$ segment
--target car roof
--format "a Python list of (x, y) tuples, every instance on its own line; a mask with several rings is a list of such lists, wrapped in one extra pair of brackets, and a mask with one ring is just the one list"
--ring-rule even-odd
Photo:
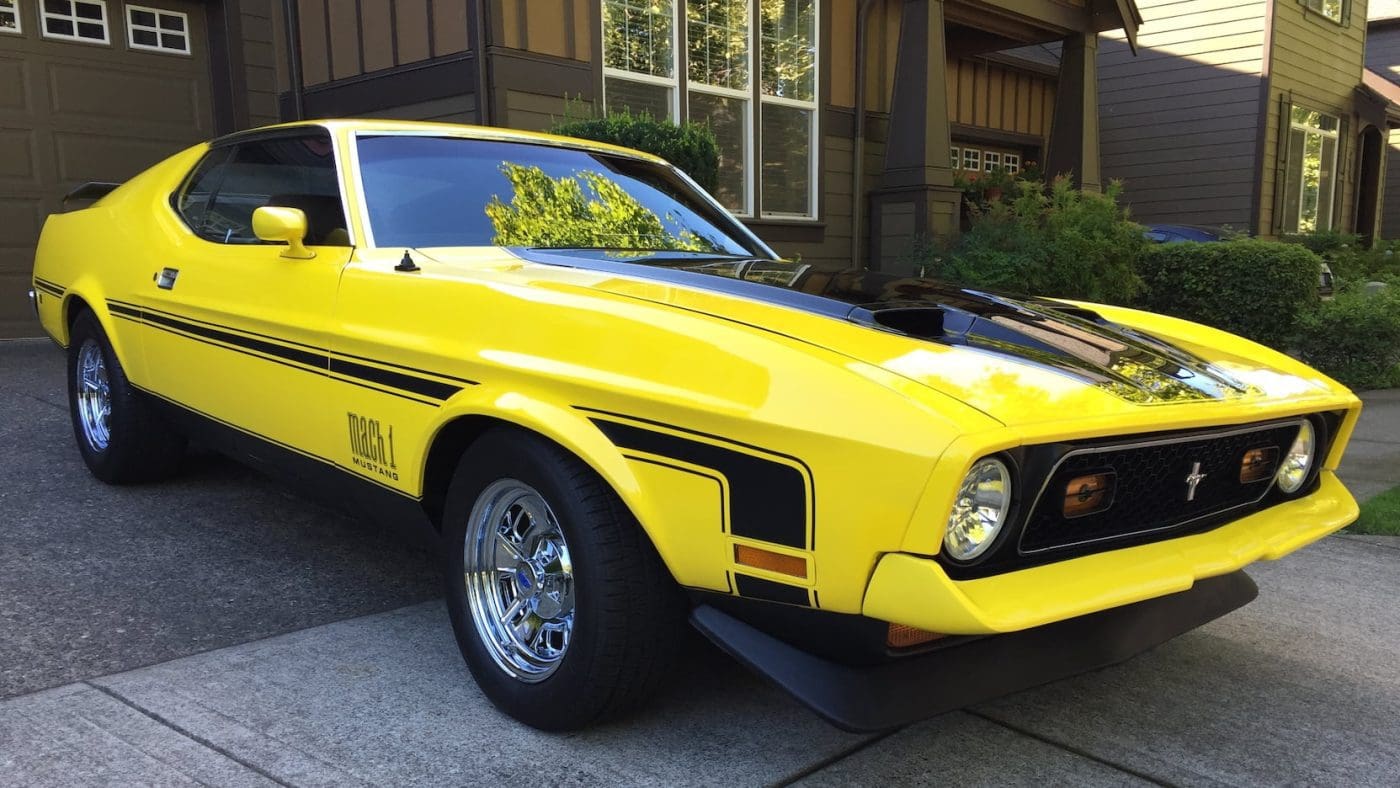
[(417, 134), (545, 145), (613, 154), (664, 164), (665, 160), (650, 154), (628, 148), (595, 141), (537, 132), (453, 123), (375, 119), (318, 119), (285, 123), (234, 132), (211, 141), (210, 145), (221, 145), (264, 135), (274, 135), (279, 132), (301, 128), (323, 128), (331, 132), (403, 134)]

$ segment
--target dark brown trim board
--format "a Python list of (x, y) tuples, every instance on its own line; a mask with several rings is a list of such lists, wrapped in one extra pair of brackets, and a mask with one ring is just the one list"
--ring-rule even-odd
[[(303, 107), (306, 118), (346, 117), (391, 107), (412, 104), (476, 92), (477, 62), (473, 52), (450, 55), (316, 86), (303, 90)], [(284, 117), (292, 111), (293, 95), (288, 91), (279, 96)]]
[[(1272, 44), (1275, 9), (1275, 0), (1265, 0), (1265, 22), (1263, 31), (1258, 116), (1258, 126), (1254, 154), (1254, 177), (1249, 208), (1250, 212), (1249, 231), (1251, 235), (1258, 235), (1265, 229), (1259, 225), (1263, 196), (1263, 167), (1267, 142), (1268, 116), (1270, 105), (1271, 79), (1273, 48)], [(1279, 185), (1276, 179), (1273, 187), (1277, 190)]]

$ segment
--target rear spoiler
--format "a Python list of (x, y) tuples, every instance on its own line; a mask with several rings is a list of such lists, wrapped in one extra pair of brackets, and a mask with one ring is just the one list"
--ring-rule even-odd
[(70, 202), (75, 200), (88, 201), (95, 201), (105, 196), (118, 188), (122, 184), (106, 182), (87, 182), (68, 192), (61, 200), (62, 207), (66, 212)]

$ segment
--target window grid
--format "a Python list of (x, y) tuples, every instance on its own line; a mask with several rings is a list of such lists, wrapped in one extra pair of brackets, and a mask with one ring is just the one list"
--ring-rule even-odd
[(1020, 171), (1020, 156), (1016, 154), (1006, 154), (1003, 158), (1003, 166), (1006, 172), (1014, 175)]
[(988, 172), (993, 172), (1001, 167), (1001, 153), (993, 151), (984, 151), (983, 158), (984, 166), (984, 170)]
[[(816, 95), (819, 75), (817, 44), (819, 37), (818, 0), (784, 0), (770, 8), (754, 0), (731, 0), (726, 9), (743, 8), (745, 24), (736, 24), (732, 15), (692, 15), (692, 10), (713, 11), (715, 6), (676, 0), (647, 3), (643, 0), (604, 0), (602, 7), (604, 34), (604, 112), (612, 106), (609, 96), (623, 93), (610, 88), (628, 82), (666, 89), (666, 117), (701, 119), (690, 107), (692, 95), (716, 98), (742, 104), (744, 195), (727, 207), (739, 216), (753, 217), (763, 189), (761, 115), (764, 106), (789, 110), (786, 121), (796, 118), (790, 110), (801, 110), (806, 140), (806, 212), (762, 210), (764, 216), (798, 219), (816, 219), (819, 196), (818, 138), (820, 114)], [(642, 57), (633, 47), (635, 22), (645, 14), (651, 23), (641, 26), (650, 32), (667, 26), (656, 19), (669, 20), (670, 40)], [(778, 15), (780, 21), (798, 19), (787, 27), (807, 27), (799, 33), (810, 38), (798, 42), (762, 35), (775, 27), (763, 22), (774, 8), (791, 13)], [(735, 62), (730, 46), (716, 54), (711, 33), (729, 34), (729, 41), (738, 30), (745, 42), (744, 60)], [(783, 49), (773, 55), (776, 64), (766, 68), (762, 45), (782, 41)], [(686, 52), (680, 48), (677, 31), (683, 20), (688, 38)], [(697, 50), (696, 37), (705, 37), (704, 50)], [(725, 65), (718, 73), (713, 66), (717, 60)]]
[(19, 9), (19, 0), (0, 0), (0, 33), (17, 34), (23, 34), (23, 29)]
[(51, 39), (110, 44), (106, 0), (43, 0), (41, 7), (41, 27), (43, 37)]
[(130, 49), (191, 55), (188, 18), (187, 14), (136, 5), (127, 5), (126, 9), (127, 19), (127, 42)]
[[(1294, 153), (1288, 165), (1297, 181), (1297, 204), (1288, 199), (1285, 221), (1290, 232), (1306, 232), (1331, 229), (1338, 182), (1337, 164), (1340, 146), (1338, 118), (1317, 111), (1295, 106), (1290, 111), (1290, 132), (1293, 138), (1301, 141), (1301, 148)], [(1316, 163), (1310, 168), (1308, 159), (1313, 159)]]
[(963, 169), (978, 171), (981, 169), (981, 150), (973, 148), (963, 148)]

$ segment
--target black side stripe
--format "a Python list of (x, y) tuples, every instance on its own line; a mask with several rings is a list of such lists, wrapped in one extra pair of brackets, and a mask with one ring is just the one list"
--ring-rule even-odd
[[(336, 376), (350, 383), (424, 404), (436, 405), (461, 391), (464, 386), (427, 379), (392, 370), (383, 369), (337, 357), (324, 350), (300, 343), (269, 338), (264, 335), (229, 331), (208, 322), (191, 320), (168, 313), (122, 302), (109, 300), (108, 307), (112, 313), (160, 329), (236, 351), (316, 374)], [(475, 381), (456, 378), (466, 385), (476, 385)]]
[(275, 439), (224, 420), (181, 402), (145, 388), (132, 384), (136, 388), (146, 394), (161, 400), (173, 406), (197, 415), (226, 427), (275, 446), (331, 467), (357, 480), (369, 482), (386, 490), (414, 501), (421, 501), (421, 498), (383, 483), (372, 477), (356, 473), (332, 460), (328, 459)]
[(792, 605), (809, 606), (808, 591), (804, 588), (784, 584), (736, 572), (735, 579), (739, 595), (746, 598), (758, 599)]
[(726, 479), (730, 492), (729, 515), (730, 531), (733, 535), (801, 549), (808, 547), (808, 523), (809, 477), (791, 465), (730, 448), (619, 422), (589, 417), (592, 422), (618, 447), (683, 461), (693, 465), (714, 470)]
[(54, 283), (35, 277), (32, 282), (37, 289), (55, 297), (62, 298), (66, 292), (66, 289)]
[[(313, 345), (239, 328), (238, 332), (243, 335), (272, 341), (280, 344), (303, 348), (310, 351), (327, 354), (333, 359), (339, 358), (370, 362), (377, 365), (461, 383), (465, 385), (479, 385), (478, 381), (400, 364), (338, 351), (332, 351)], [(139, 310), (144, 314), (156, 314), (183, 321), (201, 324), (216, 329), (225, 328), (218, 324), (149, 307), (109, 299), (108, 304), (121, 304), (129, 308)]]

